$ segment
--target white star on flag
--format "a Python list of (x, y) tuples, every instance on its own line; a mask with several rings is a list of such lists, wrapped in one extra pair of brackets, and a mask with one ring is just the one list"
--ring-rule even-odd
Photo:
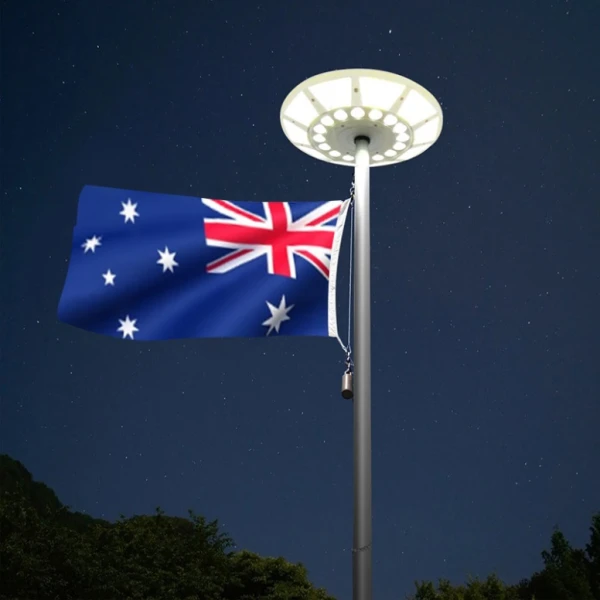
[(158, 252), (161, 257), (156, 263), (163, 265), (163, 273), (168, 270), (174, 273), (174, 267), (179, 265), (174, 259), (176, 252), (170, 253), (168, 247), (165, 246), (164, 252), (158, 251)]
[(283, 294), (278, 308), (267, 301), (266, 303), (272, 315), (261, 324), (269, 327), (266, 335), (268, 336), (274, 328), (278, 334), (282, 322), (289, 320), (291, 319), (287, 314), (295, 305), (286, 306), (285, 296)]
[(138, 214), (136, 210), (138, 203), (131, 203), (131, 198), (128, 198), (126, 203), (121, 202), (123, 209), (119, 214), (124, 216), (125, 218), (124, 222), (126, 223), (130, 221), (135, 224), (135, 216), (140, 217), (139, 212)]
[(93, 237), (85, 240), (85, 242), (80, 246), (84, 249), (84, 253), (87, 253), (90, 249), (94, 253), (97, 246), (101, 246), (101, 236), (98, 237), (94, 235)]
[(105, 285), (110, 285), (114, 286), (114, 280), (116, 276), (114, 273), (113, 274), (109, 268), (107, 272), (102, 274), (102, 278), (103, 277), (105, 281)]
[(134, 332), (140, 331), (135, 325), (137, 319), (130, 320), (129, 314), (127, 315), (125, 320), (118, 319), (121, 325), (116, 331), (123, 333), (123, 339), (130, 336), (130, 339), (134, 340)]

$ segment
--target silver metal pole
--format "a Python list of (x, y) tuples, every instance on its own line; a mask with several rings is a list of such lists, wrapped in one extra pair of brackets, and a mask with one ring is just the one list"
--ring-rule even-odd
[(370, 230), (369, 139), (362, 136), (356, 138), (355, 184), (354, 259), (355, 270), (354, 289), (354, 322), (355, 390), (353, 403), (354, 421), (354, 522), (353, 545), (353, 600), (372, 600), (372, 503), (371, 442), (371, 330), (370, 297)]

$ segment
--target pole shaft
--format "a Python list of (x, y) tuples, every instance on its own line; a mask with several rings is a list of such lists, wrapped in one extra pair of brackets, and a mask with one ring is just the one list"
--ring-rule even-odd
[(355, 270), (354, 291), (354, 342), (355, 364), (355, 391), (353, 403), (354, 430), (354, 520), (353, 543), (353, 600), (372, 600), (372, 503), (371, 442), (371, 321), (370, 280), (370, 183), (368, 138), (356, 138), (355, 184), (354, 259)]

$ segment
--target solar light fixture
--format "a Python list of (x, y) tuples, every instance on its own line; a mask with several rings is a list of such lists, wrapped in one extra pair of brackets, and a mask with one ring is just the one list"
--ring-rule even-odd
[(321, 74), (310, 78), (300, 84), (289, 93), (281, 108), (280, 115), (281, 124), (286, 136), (300, 150), (317, 159), (346, 166), (356, 166), (356, 148), (354, 140), (361, 135), (369, 139), (369, 166), (381, 166), (403, 162), (419, 155), (430, 147), (440, 135), (443, 122), (442, 110), (434, 96), (420, 85), (404, 77), (383, 71), (364, 69), (346, 69)]

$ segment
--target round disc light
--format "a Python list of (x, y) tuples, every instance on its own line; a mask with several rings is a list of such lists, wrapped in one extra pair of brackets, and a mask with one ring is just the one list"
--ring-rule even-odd
[(312, 157), (339, 165), (354, 166), (356, 161), (356, 140), (359, 136), (368, 138), (369, 163), (372, 167), (398, 163), (416, 157), (431, 146), (439, 137), (443, 124), (443, 117), (440, 105), (430, 92), (410, 79), (384, 71), (365, 69), (344, 69), (320, 74), (303, 81), (291, 91), (283, 102), (280, 113), (280, 121), (285, 134), (296, 147)]

